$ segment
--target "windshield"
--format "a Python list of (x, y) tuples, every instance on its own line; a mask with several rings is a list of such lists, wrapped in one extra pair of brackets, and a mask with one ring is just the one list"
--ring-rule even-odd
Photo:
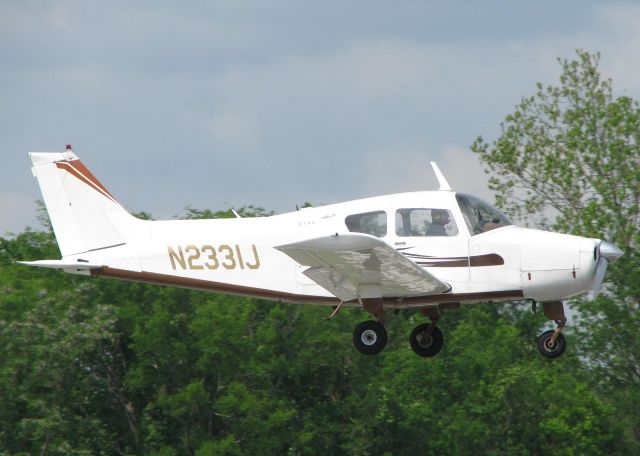
[(513, 224), (499, 210), (482, 200), (470, 195), (458, 193), (456, 197), (466, 223), (472, 235), (479, 234), (501, 227)]

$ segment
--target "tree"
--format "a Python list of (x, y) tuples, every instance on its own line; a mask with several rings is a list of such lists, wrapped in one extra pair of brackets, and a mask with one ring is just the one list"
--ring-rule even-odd
[[(201, 210), (188, 206), (185, 208), (186, 214), (179, 218), (182, 219), (201, 219), (224, 218), (233, 218), (237, 216), (232, 209), (213, 211), (209, 209)], [(262, 217), (274, 215), (274, 212), (267, 211), (262, 207), (251, 205), (246, 205), (239, 208), (235, 212), (242, 217)]]
[(562, 70), (558, 86), (537, 84), (537, 92), (532, 96), (524, 98), (504, 120), (500, 137), (490, 143), (479, 136), (471, 147), (485, 165), (490, 176), (489, 187), (496, 192), (496, 203), (511, 216), (535, 225), (584, 236), (608, 239), (623, 249), (626, 255), (611, 267), (607, 277), (609, 284), (596, 302), (582, 300), (574, 301), (578, 312), (580, 349), (601, 391), (615, 401), (629, 424), (629, 432), (636, 445), (640, 444), (640, 393), (640, 288), (638, 279), (640, 232), (640, 104), (629, 96), (614, 96), (612, 80), (602, 78), (598, 67), (601, 55), (578, 50), (576, 60), (559, 60)]

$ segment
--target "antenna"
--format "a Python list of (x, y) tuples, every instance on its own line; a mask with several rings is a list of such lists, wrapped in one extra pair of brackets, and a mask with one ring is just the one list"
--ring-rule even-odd
[(442, 191), (452, 191), (452, 190), (449, 184), (435, 162), (431, 161), (431, 165), (433, 169), (435, 175), (438, 181), (440, 186), (439, 190)]

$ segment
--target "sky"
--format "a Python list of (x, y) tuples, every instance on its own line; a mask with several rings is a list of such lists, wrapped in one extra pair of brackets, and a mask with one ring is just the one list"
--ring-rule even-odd
[(381, 194), (438, 188), (428, 161), (436, 161), (454, 189), (492, 200), (483, 168), (469, 148), (479, 134), (489, 141), (498, 138), (501, 122), (524, 97), (535, 93), (535, 83), (556, 84), (561, 70), (557, 58), (573, 58), (577, 48), (600, 53), (602, 76), (612, 79), (615, 93), (640, 97), (640, 3), (629, 1), (375, 1), (161, 1), (0, 1), (0, 235), (21, 232), (27, 225), (38, 229), (36, 200), (41, 197), (26, 154), (31, 151), (62, 151), (67, 143), (126, 209), (151, 213), (157, 220), (182, 215), (186, 206), (215, 210), (252, 204), (283, 213), (302, 203), (325, 204)]

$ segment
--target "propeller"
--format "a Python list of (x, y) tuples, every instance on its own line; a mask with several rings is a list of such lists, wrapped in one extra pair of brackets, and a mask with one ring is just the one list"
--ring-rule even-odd
[(595, 300), (601, 289), (606, 272), (608, 266), (608, 262), (609, 262), (606, 258), (601, 256), (598, 261), (595, 274), (591, 295), (591, 299)]
[(605, 241), (601, 241), (597, 248), (597, 256), (598, 260), (591, 295), (591, 300), (595, 299), (599, 293), (601, 289), (608, 265), (609, 261), (615, 261), (623, 255), (623, 251), (621, 249), (614, 245)]

